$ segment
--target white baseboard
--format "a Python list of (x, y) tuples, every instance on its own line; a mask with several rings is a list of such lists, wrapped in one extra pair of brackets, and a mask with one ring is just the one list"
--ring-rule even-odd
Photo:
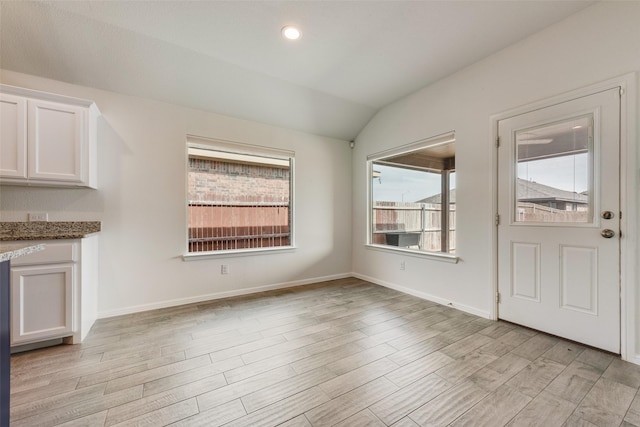
[(630, 358), (628, 354), (626, 358), (624, 354), (622, 355), (622, 359), (628, 362), (638, 365), (640, 365), (640, 354), (635, 353), (631, 353)]
[(192, 297), (169, 300), (153, 303), (126, 307), (113, 310), (99, 311), (98, 318), (100, 319), (141, 312), (164, 308), (225, 298), (251, 294), (272, 290), (301, 286), (320, 282), (348, 278), (354, 276), (350, 273), (343, 273), (334, 275), (305, 279), (294, 281), (229, 291), (208, 294)]
[(460, 310), (484, 318), (491, 319), (489, 311), (478, 310), (477, 308), (447, 300), (430, 294), (392, 283), (387, 282), (371, 277), (357, 273), (352, 273), (352, 276), (376, 284), (423, 299)]
[(100, 311), (97, 317), (100, 319), (170, 307), (219, 299), (245, 295), (267, 291), (311, 284), (327, 281), (354, 277), (423, 299), (447, 306), (472, 314), (485, 318), (490, 318), (490, 312), (479, 310), (473, 307), (451, 301), (406, 287), (357, 273), (343, 273), (334, 275), (319, 277), (242, 289), (208, 294), (192, 297), (169, 300), (153, 303), (126, 307), (114, 310)]

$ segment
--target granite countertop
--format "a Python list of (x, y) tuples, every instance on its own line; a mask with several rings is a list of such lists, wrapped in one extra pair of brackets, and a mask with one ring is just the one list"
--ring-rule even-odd
[(60, 222), (52, 221), (50, 222), (0, 222), (0, 241), (46, 240), (63, 239), (75, 239), (87, 237), (89, 235), (101, 231), (101, 221), (88, 221)]
[(0, 243), (0, 262), (7, 261), (17, 257), (41, 251), (45, 248), (45, 244), (8, 244)]

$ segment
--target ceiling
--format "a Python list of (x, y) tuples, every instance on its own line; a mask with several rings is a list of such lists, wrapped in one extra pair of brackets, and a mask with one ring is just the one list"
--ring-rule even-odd
[[(0, 1), (0, 68), (96, 88), (153, 99), (345, 140), (352, 140), (380, 108), (541, 30), (590, 5), (594, 1), (344, 1)], [(283, 40), (279, 29), (288, 24), (299, 25), (304, 35), (296, 42)]]

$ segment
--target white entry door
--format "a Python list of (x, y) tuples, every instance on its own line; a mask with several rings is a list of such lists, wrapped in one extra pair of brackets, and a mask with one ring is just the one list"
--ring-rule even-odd
[(620, 354), (620, 135), (620, 88), (615, 88), (522, 114), (498, 121), (498, 284), (499, 318)]

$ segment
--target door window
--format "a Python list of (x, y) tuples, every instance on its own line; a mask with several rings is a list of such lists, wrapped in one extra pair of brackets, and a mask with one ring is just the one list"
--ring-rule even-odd
[(515, 222), (560, 223), (593, 223), (592, 207), (593, 193), (593, 137), (593, 116), (589, 115), (515, 131), (517, 172), (515, 176)]

